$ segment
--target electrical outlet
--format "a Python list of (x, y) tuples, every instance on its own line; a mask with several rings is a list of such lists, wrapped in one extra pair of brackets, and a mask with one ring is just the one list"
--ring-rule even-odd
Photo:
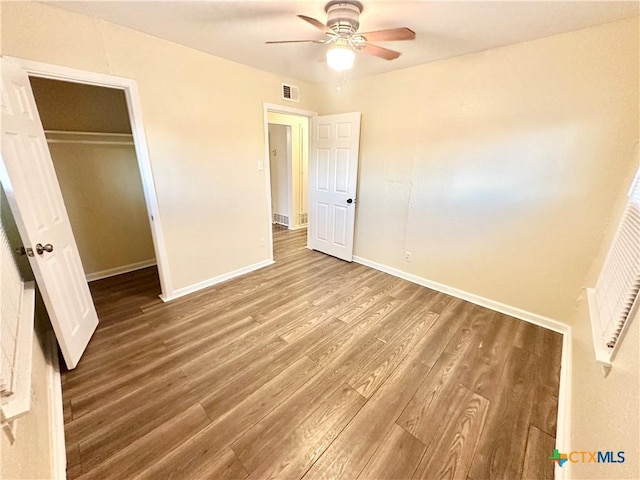
[(266, 238), (262, 237), (260, 239), (260, 247), (265, 247), (266, 243), (265, 244), (265, 239)]
[(264, 169), (264, 162), (260, 160), (259, 162), (258, 160), (258, 171), (263, 171)]
[(404, 259), (405, 262), (411, 262), (411, 252), (405, 252)]

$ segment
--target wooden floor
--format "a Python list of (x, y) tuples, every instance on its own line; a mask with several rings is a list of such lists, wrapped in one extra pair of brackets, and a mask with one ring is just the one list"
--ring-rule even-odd
[(275, 230), (277, 264), (164, 305), (159, 299), (158, 275), (152, 268), (95, 282), (91, 286), (101, 323), (77, 369), (62, 374), (69, 478), (300, 479), (376, 479), (446, 478), (479, 479), (553, 478), (553, 462), (548, 459), (554, 447), (561, 348), (561, 335), (356, 264), (305, 249), (305, 231)]

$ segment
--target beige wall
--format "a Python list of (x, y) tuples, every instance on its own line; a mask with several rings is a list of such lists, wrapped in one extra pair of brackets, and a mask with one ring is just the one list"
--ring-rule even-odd
[[(85, 274), (90, 275), (147, 262), (154, 262), (155, 255), (134, 145), (65, 143), (48, 144), (82, 262)], [(104, 136), (103, 141), (113, 140)]]
[[(258, 162), (264, 162), (263, 102), (282, 104), (280, 93), (281, 82), (290, 83), (291, 79), (280, 77), (88, 17), (68, 12), (40, 3), (2, 2), (2, 54), (135, 79), (140, 93), (145, 129), (168, 254), (170, 275), (174, 289), (185, 287), (268, 259), (270, 254), (259, 240), (268, 237), (269, 224), (265, 171), (258, 171)], [(311, 85), (295, 80), (300, 89), (301, 102), (299, 108), (316, 110)]]
[[(362, 126), (355, 254), (422, 277), (563, 322), (571, 322), (576, 301), (592, 261), (597, 252), (615, 199), (630, 171), (634, 143), (638, 137), (638, 21), (632, 19), (349, 82), (340, 93), (326, 87), (322, 113), (362, 111)], [(403, 262), (405, 250), (412, 253), (412, 263)]]
[(307, 214), (307, 189), (309, 142), (309, 118), (296, 115), (268, 112), (268, 119), (270, 123), (282, 125), (286, 125), (291, 127), (291, 150), (292, 154), (291, 165), (291, 192), (292, 206), (294, 214), (294, 222), (292, 226), (300, 225), (300, 214)]
[(573, 332), (572, 387), (570, 443), (571, 450), (582, 451), (625, 451), (625, 462), (621, 464), (588, 464), (577, 463), (570, 466), (571, 478), (584, 479), (628, 479), (637, 478), (640, 471), (640, 380), (640, 363), (639, 359), (640, 343), (640, 312), (635, 315), (615, 357), (610, 373), (605, 377), (601, 366), (595, 362), (594, 351), (586, 299), (584, 293), (580, 299), (578, 310), (574, 322)]

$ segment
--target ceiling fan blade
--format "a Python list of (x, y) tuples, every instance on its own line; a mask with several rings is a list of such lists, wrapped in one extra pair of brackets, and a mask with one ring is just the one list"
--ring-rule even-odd
[(328, 27), (317, 19), (303, 15), (299, 15), (297, 16), (303, 20), (304, 20), (325, 33), (328, 29)]
[(376, 42), (381, 41), (392, 41), (411, 40), (415, 39), (415, 32), (410, 29), (405, 27), (397, 28), (376, 31), (370, 32), (362, 33), (358, 34), (362, 36), (368, 41)]
[(388, 60), (392, 60), (398, 58), (402, 53), (395, 51), (374, 45), (370, 44), (363, 44), (365, 45), (357, 50), (359, 51), (368, 54), (376, 56)]
[(288, 40), (286, 41), (268, 41), (264, 43), (269, 44), (275, 44), (294, 43), (312, 43), (323, 44), (326, 42), (322, 40)]

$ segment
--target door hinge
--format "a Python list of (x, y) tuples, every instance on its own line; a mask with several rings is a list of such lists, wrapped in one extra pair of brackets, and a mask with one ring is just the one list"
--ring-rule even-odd
[(34, 253), (32, 248), (26, 248), (22, 246), (15, 249), (16, 253), (20, 256), (22, 256), (26, 255), (30, 257), (34, 257)]

